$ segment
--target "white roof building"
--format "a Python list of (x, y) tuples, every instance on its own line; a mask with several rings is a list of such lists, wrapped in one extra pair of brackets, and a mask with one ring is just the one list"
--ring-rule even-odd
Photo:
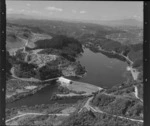
[(60, 82), (63, 86), (69, 86), (69, 83), (70, 85), (72, 81), (63, 77), (58, 77), (60, 78), (56, 81)]

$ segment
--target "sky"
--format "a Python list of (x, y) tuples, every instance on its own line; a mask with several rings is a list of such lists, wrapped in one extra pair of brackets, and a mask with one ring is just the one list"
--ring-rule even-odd
[(143, 21), (143, 2), (141, 1), (142, 2), (120, 1), (121, 2), (113, 1), (114, 2), (108, 1), (6, 1), (7, 14), (23, 14), (38, 17), (49, 19), (54, 18), (77, 20), (110, 20), (127, 19), (131, 18)]

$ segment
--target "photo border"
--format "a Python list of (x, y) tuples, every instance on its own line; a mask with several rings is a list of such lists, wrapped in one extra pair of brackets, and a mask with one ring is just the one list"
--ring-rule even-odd
[(0, 19), (0, 31), (1, 29), (0, 38), (0, 125), (5, 125), (5, 100), (6, 84), (6, 46), (5, 48), (6, 42), (6, 11), (5, 0), (1, 0), (0, 5), (0, 14), (1, 12), (0, 16), (1, 14)]
[(144, 107), (143, 105), (144, 109), (144, 126), (149, 126), (150, 124), (150, 118), (149, 120), (150, 116), (150, 83), (149, 85), (150, 79), (150, 66), (149, 68), (150, 64), (149, 62), (150, 58), (150, 34), (149, 36), (150, 32), (150, 15), (149, 17), (150, 11), (150, 2), (146, 1), (145, 0), (143, 8), (144, 10), (143, 19), (144, 17), (143, 26), (144, 34), (143, 38), (144, 36), (143, 47), (143, 88), (144, 92), (143, 90), (144, 97), (143, 95)]
[[(143, 43), (143, 83), (144, 103), (144, 126), (149, 126), (150, 124), (150, 118), (149, 120), (150, 114), (150, 62), (149, 64), (150, 56), (150, 19), (150, 15), (149, 17), (150, 11), (150, 2), (146, 1), (140, 1), (143, 2), (143, 13), (144, 11), (143, 18), (143, 38), (144, 36)], [(1, 0), (0, 3), (0, 14), (1, 12), (0, 21), (0, 31), (1, 29), (0, 38), (0, 102), (0, 125), (5, 125), (5, 102), (6, 84), (6, 47), (5, 48), (6, 42), (6, 4), (5, 0)], [(97, 1), (101, 1), (99, 0), (94, 0)], [(22, 0), (18, 0), (16, 1), (20, 1)], [(56, 0), (54, 1), (58, 1), (60, 0)], [(63, 1), (65, 0), (61, 0), (59, 1)], [(77, 0), (75, 1), (79, 1), (81, 0)], [(86, 1), (90, 1), (92, 0), (88, 0)], [(9, 0), (12, 1), (14, 0)], [(35, 0), (30, 0), (33, 1)]]

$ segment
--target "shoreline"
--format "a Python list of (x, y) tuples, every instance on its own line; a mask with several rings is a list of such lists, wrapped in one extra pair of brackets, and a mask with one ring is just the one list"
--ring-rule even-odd
[[(125, 63), (126, 61), (128, 65), (126, 69), (126, 70), (131, 72), (132, 76), (134, 80), (137, 80), (138, 78), (139, 73), (137, 69), (133, 68), (132, 64), (133, 66), (133, 61), (132, 61), (127, 57), (129, 56), (125, 56), (122, 54), (117, 53), (113, 51), (109, 52), (111, 51), (102, 50), (104, 49), (99, 48), (99, 50), (102, 54), (103, 52), (109, 54), (110, 54), (114, 56), (117, 55), (125, 59)], [(116, 58), (120, 60), (120, 59), (116, 57)], [(104, 53), (104, 55), (105, 55), (105, 54)], [(107, 55), (106, 54), (106, 56), (107, 56)]]
[[(127, 65), (127, 69), (130, 68), (130, 71), (134, 80), (138, 79), (137, 78), (137, 77), (135, 78), (133, 74), (134, 74), (133, 71), (132, 64), (134, 63), (130, 60), (129, 59), (129, 58), (124, 56), (121, 54), (115, 53), (114, 51), (112, 52), (106, 51), (102, 49), (98, 50), (102, 53), (104, 52), (105, 53), (111, 54), (113, 56), (119, 56), (125, 60), (129, 65), (128, 67)], [(43, 88), (47, 86), (46, 84), (45, 86), (43, 86), (39, 88), (37, 88), (28, 92), (20, 93), (23, 95), (18, 94), (19, 96), (13, 100), (6, 100), (7, 102), (5, 103), (10, 103), (15, 102), (15, 101), (30, 95), (33, 95), (39, 91)], [(11, 71), (12, 75), (14, 78), (19, 79), (25, 81), (40, 82), (46, 82), (54, 80), (57, 80), (59, 77), (51, 79), (43, 80), (43, 81), (35, 79), (37, 80), (34, 80), (34, 78), (20, 78), (15, 76), (14, 72), (14, 68), (12, 67)], [(90, 94), (86, 92), (87, 93), (80, 95), (82, 94), (72, 94), (70, 93), (65, 95), (63, 94), (56, 94), (56, 96), (63, 98), (63, 97), (65, 98), (80, 97), (87, 97), (91, 95), (92, 94), (90, 91)], [(96, 87), (98, 90), (94, 92), (96, 92), (100, 90), (104, 89), (104, 88), (96, 86), (91, 84), (86, 83), (82, 84), (84, 83), (79, 81), (74, 81), (70, 79), (68, 79), (75, 83), (79, 83), (77, 84), (79, 88), (88, 87), (89, 84), (91, 88), (92, 87)], [(87, 74), (87, 70), (82, 76), (75, 76), (81, 78), (85, 76)], [(68, 89), (71, 90), (72, 90), (72, 88)], [(104, 55), (108, 56), (105, 54), (104, 54)], [(118, 58), (117, 58), (117, 59), (121, 60)], [(13, 95), (12, 97), (14, 97)]]
[(14, 72), (14, 67), (12, 67), (10, 71), (12, 75), (11, 76), (16, 79), (18, 79), (23, 81), (36, 82), (42, 82), (40, 83), (52, 81), (58, 79), (59, 77), (49, 79), (45, 80), (40, 80), (32, 77), (30, 78), (21, 78), (16, 76)]
[(103, 89), (104, 88), (100, 87), (87, 83), (85, 83), (77, 81), (73, 81), (69, 79), (66, 79), (72, 82), (71, 84), (67, 84), (66, 82), (66, 84), (59, 82), (60, 84), (59, 86), (69, 91), (67, 93), (65, 92), (59, 92), (59, 91), (54, 94), (51, 98), (52, 100), (56, 100), (70, 98), (76, 98), (81, 97), (81, 98), (93, 96), (93, 94), (99, 91), (102, 91)]
[(38, 87), (32, 90), (30, 90), (27, 92), (23, 92), (19, 94), (16, 94), (10, 97), (11, 98), (6, 98), (6, 104), (12, 103), (16, 101), (26, 97), (29, 96), (33, 95), (42, 89), (48, 86), (50, 84), (44, 84), (46, 85), (41, 85)]

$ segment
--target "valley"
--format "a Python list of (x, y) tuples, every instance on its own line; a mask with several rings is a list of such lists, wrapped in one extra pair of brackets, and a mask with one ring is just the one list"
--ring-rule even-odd
[[(7, 24), (7, 31), (8, 35), (7, 40), (7, 60), (9, 65), (7, 72), (7, 82), (6, 99), (7, 103), (6, 116), (6, 121), (7, 125), (37, 125), (64, 126), (79, 125), (98, 126), (95, 124), (108, 125), (112, 124), (112, 126), (125, 124), (135, 126), (143, 126), (143, 94), (142, 89), (143, 85), (142, 74), (143, 70), (142, 65), (142, 41), (141, 36), (142, 29), (138, 27), (127, 27), (123, 28), (106, 26), (89, 23), (79, 23), (59, 21), (29, 20), (18, 19), (16, 20), (10, 20)], [(57, 82), (62, 77), (72, 82)], [(39, 28), (38, 24), (42, 24)], [(132, 30), (133, 34), (130, 34)]]

